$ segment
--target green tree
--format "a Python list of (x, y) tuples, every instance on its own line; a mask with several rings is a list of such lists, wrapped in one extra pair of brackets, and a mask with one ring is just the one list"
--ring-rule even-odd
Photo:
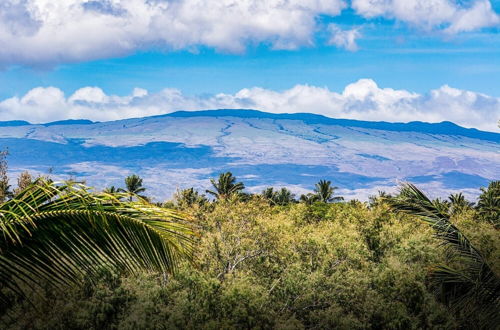
[(300, 202), (304, 203), (307, 205), (311, 205), (318, 201), (319, 201), (319, 197), (315, 194), (309, 193), (307, 194), (302, 194), (300, 197)]
[(10, 197), (11, 197), (12, 194), (10, 190), (9, 179), (7, 174), (8, 168), (7, 158), (8, 154), (8, 150), (3, 150), (5, 151), (0, 151), (0, 202), (3, 202)]
[(29, 288), (38, 288), (48, 283), (55, 286), (60, 286), (78, 283), (84, 278), (90, 280), (97, 278), (103, 269), (116, 270), (134, 273), (142, 269), (173, 273), (180, 259), (192, 257), (193, 231), (178, 214), (171, 210), (159, 208), (142, 200), (135, 202), (122, 202), (108, 194), (94, 194), (85, 186), (74, 183), (57, 184), (39, 180), (8, 201), (0, 204), (0, 287), (6, 288), (23, 297)]
[(242, 182), (236, 182), (236, 179), (231, 172), (227, 172), (220, 174), (218, 180), (210, 179), (210, 181), (214, 189), (212, 190), (206, 190), (206, 193), (213, 195), (217, 199), (226, 199), (235, 194), (239, 193), (243, 191), (245, 187)]
[(461, 193), (457, 193), (459, 194), (451, 194), (448, 198), (448, 199), (450, 203), (449, 209), (449, 213), (452, 215), (462, 212), (467, 209), (471, 209), (474, 204), (466, 199), (464, 195)]
[(109, 187), (108, 187), (103, 190), (103, 192), (110, 194), (115, 194), (119, 192), (119, 189), (117, 188), (113, 185)]
[(141, 178), (137, 175), (133, 174), (125, 178), (125, 184), (126, 188), (124, 189), (121, 188), (116, 191), (121, 192), (123, 192), (128, 194), (129, 201), (132, 201), (134, 196), (136, 196), (143, 199), (147, 199), (148, 198), (140, 193), (142, 193), (147, 189), (143, 187), (143, 179)]
[(296, 202), (295, 197), (295, 196), (291, 191), (284, 187), (283, 187), (279, 190), (275, 191), (274, 188), (270, 187), (264, 190), (261, 195), (267, 200), (268, 200), (271, 205), (277, 205), (284, 206)]
[(331, 181), (324, 180), (320, 180), (319, 182), (315, 184), (315, 188), (314, 190), (315, 194), (320, 202), (327, 203), (334, 202), (338, 202), (343, 200), (343, 197), (337, 196), (333, 196), (335, 191), (335, 190), (339, 188), (331, 185)]
[(493, 181), (489, 183), (488, 188), (481, 188), (482, 192), (478, 199), (477, 205), (477, 209), (480, 219), (492, 223), (496, 228), (500, 228), (500, 181)]
[(475, 327), (489, 329), (496, 327), (500, 321), (500, 279), (477, 248), (471, 242), (450, 220), (450, 214), (444, 211), (436, 201), (432, 201), (422, 192), (412, 184), (404, 184), (399, 195), (388, 201), (393, 210), (413, 215), (429, 225), (435, 230), (437, 238), (441, 240), (447, 250), (448, 264), (436, 266), (431, 272), (430, 277), (437, 288), (441, 299), (452, 307), (456, 312), (460, 313), (465, 322), (473, 321)]
[(186, 189), (176, 192), (175, 196), (174, 197), (175, 203), (180, 206), (186, 207), (190, 207), (196, 204), (202, 206), (208, 203), (208, 199), (204, 196), (206, 195), (201, 194), (192, 187), (187, 189)]

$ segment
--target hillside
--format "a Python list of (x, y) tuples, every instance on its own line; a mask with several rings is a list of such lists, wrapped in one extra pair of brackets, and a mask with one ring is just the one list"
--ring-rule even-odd
[(34, 125), (26, 122), (0, 122), (0, 149), (8, 147), (10, 152), (9, 163), (14, 175), (23, 170), (42, 173), (51, 172), (55, 178), (66, 179), (70, 177), (85, 179), (88, 184), (99, 188), (111, 185), (120, 185), (124, 176), (133, 172), (144, 177), (149, 194), (161, 199), (169, 197), (176, 188), (190, 187), (205, 188), (208, 184), (208, 178), (216, 176), (220, 171), (230, 170), (247, 185), (250, 191), (259, 191), (268, 186), (287, 186), (298, 192), (309, 190), (318, 179), (328, 179), (341, 188), (339, 193), (348, 197), (364, 198), (378, 190), (392, 190), (397, 182), (404, 180), (414, 182), (434, 196), (445, 195), (458, 189), (470, 196), (478, 194), (478, 188), (486, 185), (489, 180), (497, 179), (500, 172), (500, 134), (464, 128), (449, 122), (433, 124), (419, 122), (403, 123), (369, 122), (329, 118), (311, 114), (273, 114), (251, 110), (214, 110), (193, 112), (178, 112), (166, 115), (109, 122), (96, 122), (77, 120)]

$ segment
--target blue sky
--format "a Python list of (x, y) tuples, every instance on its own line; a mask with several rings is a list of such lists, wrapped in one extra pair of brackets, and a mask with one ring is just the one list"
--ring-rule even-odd
[[(269, 0), (173, 1), (159, 0), (68, 0), (66, 4), (48, 5), (42, 0), (6, 0), (0, 7), (0, 45), (0, 120), (23, 119), (37, 122), (77, 117), (105, 120), (219, 106), (246, 106), (274, 112), (315, 112), (331, 116), (371, 120), (375, 118), (391, 121), (423, 120), (428, 121), (451, 120), (468, 127), (495, 130), (500, 113), (500, 1), (474, 0), (384, 0), (323, 0)], [(326, 103), (304, 101), (307, 97), (322, 100)], [(32, 106), (38, 106), (34, 116)]]

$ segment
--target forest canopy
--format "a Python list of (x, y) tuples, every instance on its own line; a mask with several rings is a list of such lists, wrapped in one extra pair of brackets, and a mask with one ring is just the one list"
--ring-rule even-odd
[[(163, 216), (178, 224), (177, 233), (188, 240), (181, 244), (171, 267), (148, 267), (140, 262), (130, 269), (105, 259), (92, 264), (90, 276), (84, 270), (74, 273), (76, 277), (64, 285), (53, 285), (50, 275), (34, 278), (34, 289), (25, 288), (28, 282), (17, 283), (24, 295), (16, 295), (3, 276), (1, 323), (4, 329), (34, 328), (39, 329), (188, 329), (275, 328), (362, 329), (493, 328), (498, 325), (500, 254), (499, 216), (500, 212), (500, 184), (497, 180), (483, 189), (478, 200), (473, 203), (457, 192), (446, 199), (429, 200), (416, 186), (407, 183), (393, 196), (381, 192), (366, 202), (346, 201), (336, 195), (333, 183), (325, 180), (318, 182), (313, 193), (298, 198), (285, 188), (269, 188), (258, 194), (245, 194), (245, 187), (229, 172), (211, 181), (213, 188), (206, 191), (212, 198), (192, 188), (178, 191), (172, 200), (164, 203), (152, 204), (139, 176), (128, 177), (123, 188), (110, 187), (103, 192), (96, 192), (83, 188), (89, 203), (96, 203), (96, 196), (114, 197), (114, 207), (149, 207), (148, 211), (165, 210)], [(5, 201), (0, 207), (3, 222), (7, 217), (7, 205), (38, 186), (62, 188), (60, 184), (41, 178), (30, 181), (23, 173), (24, 190), (5, 194)], [(4, 263), (9, 257), (5, 241), (0, 249)], [(130, 252), (125, 258), (149, 256)], [(67, 263), (72, 270), (86, 263)], [(127, 237), (133, 239), (136, 230), (131, 227)], [(65, 258), (73, 258), (75, 254), (67, 253)], [(9, 279), (17, 281), (13, 272)]]

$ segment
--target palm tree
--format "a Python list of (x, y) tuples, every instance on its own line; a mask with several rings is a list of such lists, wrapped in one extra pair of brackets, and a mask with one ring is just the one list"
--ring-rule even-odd
[(213, 195), (216, 199), (226, 199), (232, 195), (241, 192), (245, 188), (243, 183), (239, 182), (236, 182), (236, 179), (231, 172), (226, 172), (219, 175), (218, 181), (213, 180), (215, 179), (210, 179), (210, 181), (214, 189), (215, 190), (206, 190), (206, 193)]
[(318, 201), (319, 201), (319, 197), (315, 194), (309, 193), (307, 194), (302, 194), (300, 197), (300, 201), (306, 204), (307, 205), (311, 205)]
[(143, 199), (147, 199), (147, 197), (139, 194), (143, 193), (143, 192), (147, 189), (143, 187), (143, 179), (141, 178), (137, 175), (133, 174), (125, 178), (125, 183), (126, 189), (121, 189), (123, 188), (118, 189), (118, 192), (122, 192), (127, 193), (129, 197), (129, 201), (132, 201), (134, 196), (136, 196)]
[[(56, 287), (78, 283), (84, 277), (92, 281), (98, 278), (98, 272), (104, 268), (134, 273), (140, 269), (173, 273), (179, 261), (184, 258), (191, 259), (194, 233), (182, 216), (174, 211), (157, 207), (142, 200), (135, 202), (121, 202), (114, 195), (103, 193), (93, 193), (85, 186), (75, 183), (57, 184), (43, 180), (38, 180), (8, 201), (0, 204), (0, 287), (5, 288), (20, 296), (26, 296), (27, 291), (50, 284)], [(6, 302), (4, 292), (0, 294), (0, 301)]]
[(113, 184), (112, 186), (108, 187), (103, 190), (103, 192), (110, 194), (115, 194), (119, 193), (119, 190), (121, 189), (116, 188)]
[(449, 205), (449, 211), (450, 215), (454, 215), (472, 207), (474, 203), (468, 201), (462, 193), (457, 193), (459, 194), (451, 194), (448, 198), (450, 204)]
[(197, 204), (201, 206), (205, 205), (208, 201), (205, 195), (199, 193), (198, 191), (191, 187), (192, 188), (185, 189), (177, 192), (174, 197), (175, 200), (177, 205), (185, 206), (189, 206), (189, 207), (194, 205)]
[(337, 187), (331, 186), (331, 181), (321, 180), (319, 182), (315, 184), (315, 188), (314, 191), (320, 202), (327, 203), (334, 202), (338, 202), (343, 200), (343, 197), (337, 196), (334, 197), (334, 191), (339, 188)]
[(387, 200), (393, 210), (413, 215), (429, 225), (435, 230), (436, 236), (446, 248), (451, 262), (455, 262), (454, 265), (460, 265), (460, 268), (441, 265), (434, 268), (429, 276), (439, 291), (442, 299), (456, 310), (460, 312), (465, 320), (475, 320), (474, 328), (495, 328), (500, 322), (499, 309), (500, 311), (500, 278), (494, 272), (480, 252), (458, 228), (450, 222), (450, 215), (413, 185), (408, 183), (403, 185), (398, 196)]
[(271, 202), (272, 202), (273, 199), (276, 193), (273, 187), (269, 187), (262, 191), (261, 196), (265, 199)]
[(270, 187), (264, 190), (261, 195), (267, 200), (268, 200), (271, 205), (276, 205), (285, 206), (294, 202), (296, 202), (295, 197), (295, 196), (291, 191), (284, 187), (277, 191), (274, 191), (274, 188)]
[(295, 202), (295, 196), (291, 191), (284, 187), (283, 187), (278, 191), (277, 191), (274, 197), (274, 201), (276, 205), (284, 206)]
[(496, 228), (500, 228), (500, 181), (493, 181), (489, 183), (488, 188), (481, 188), (482, 193), (479, 197), (476, 209), (477, 209), (480, 218), (485, 221), (492, 223)]

